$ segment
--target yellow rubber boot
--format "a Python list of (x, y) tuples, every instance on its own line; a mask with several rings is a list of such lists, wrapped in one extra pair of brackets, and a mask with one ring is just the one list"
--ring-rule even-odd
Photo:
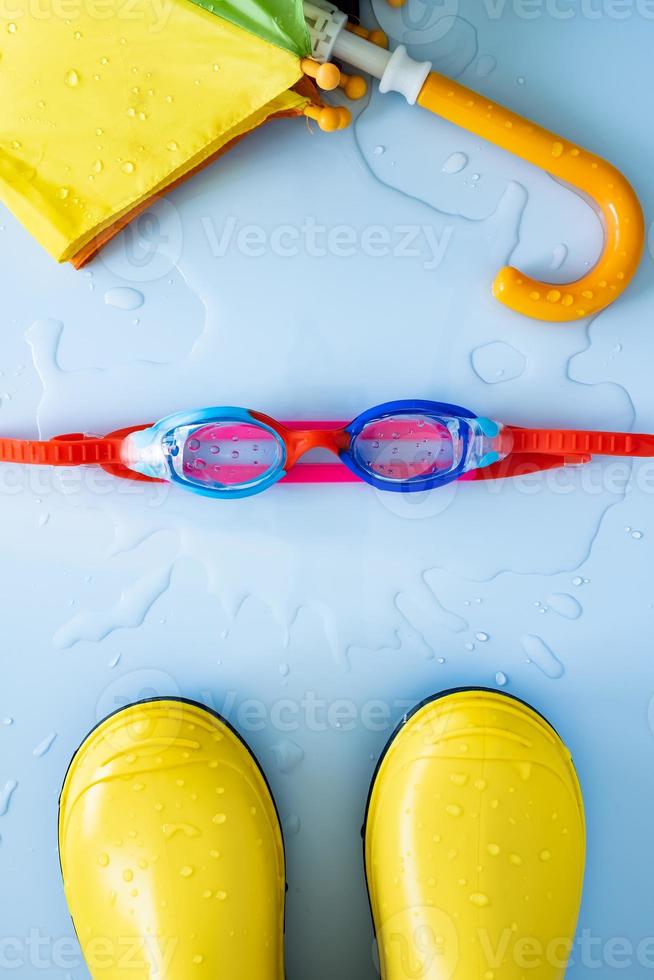
[(582, 890), (585, 855), (585, 829), (582, 797), (570, 755), (558, 735), (542, 717), (520, 701), (492, 691), (466, 690), (447, 693), (419, 707), (395, 735), (383, 757), (371, 789), (365, 832), (366, 870), (383, 980), (559, 980), (564, 976), (576, 926)]
[(198, 704), (179, 700), (154, 700), (131, 705), (106, 719), (89, 735), (70, 764), (60, 799), (59, 838), (61, 865), (68, 904), (91, 977), (106, 980), (277, 980), (283, 979), (283, 942), (285, 875), (284, 853), (278, 817), (268, 786), (252, 754), (225, 721)]

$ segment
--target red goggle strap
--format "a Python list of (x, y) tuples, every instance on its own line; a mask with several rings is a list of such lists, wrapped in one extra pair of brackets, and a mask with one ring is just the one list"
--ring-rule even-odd
[(521, 453), (554, 455), (569, 457), (600, 455), (624, 457), (654, 457), (654, 435), (606, 432), (592, 432), (572, 430), (549, 430), (527, 429), (508, 426), (503, 430), (513, 436), (512, 453)]
[(121, 449), (122, 439), (113, 437), (94, 438), (78, 434), (63, 435), (48, 441), (39, 441), (12, 439), (0, 439), (0, 461), (23, 464), (54, 466), (70, 466), (116, 464), (121, 463)]
[(488, 480), (524, 477), (548, 470), (561, 468), (567, 465), (580, 465), (590, 462), (591, 455), (569, 456), (553, 455), (534, 453), (513, 453), (504, 459), (483, 468), (473, 471), (471, 475), (466, 474), (462, 479)]

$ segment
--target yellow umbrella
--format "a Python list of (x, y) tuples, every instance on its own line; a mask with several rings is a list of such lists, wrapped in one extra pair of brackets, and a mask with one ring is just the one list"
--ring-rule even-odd
[(221, 4), (222, 18), (186, 0), (49, 0), (41, 7), (32, 0), (16, 0), (10, 18), (0, 19), (0, 197), (55, 259), (80, 265), (152, 198), (216, 156), (232, 142), (274, 115), (302, 114), (311, 100), (293, 88), (303, 75), (299, 56), (310, 48), (300, 4), (283, 3), (290, 15), (273, 30), (257, 30), (256, 0), (237, 5), (253, 13), (245, 23), (225, 0)]

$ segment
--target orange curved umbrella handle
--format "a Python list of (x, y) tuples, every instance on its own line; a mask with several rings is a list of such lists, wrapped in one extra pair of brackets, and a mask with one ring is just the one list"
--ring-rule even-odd
[(644, 247), (645, 225), (642, 210), (633, 188), (622, 174), (606, 161), (451, 80), (436, 73), (429, 73), (418, 97), (418, 104), (432, 112), (541, 168), (595, 202), (603, 221), (605, 236), (603, 253), (595, 267), (581, 279), (567, 284), (549, 284), (532, 278), (512, 267), (502, 267), (494, 282), (493, 291), (496, 298), (510, 308), (524, 315), (545, 321), (562, 322), (577, 320), (597, 313), (613, 302), (624, 290), (636, 272)]

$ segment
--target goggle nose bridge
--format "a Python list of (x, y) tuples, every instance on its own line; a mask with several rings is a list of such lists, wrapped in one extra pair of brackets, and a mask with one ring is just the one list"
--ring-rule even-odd
[(287, 468), (289, 469), (295, 465), (302, 456), (314, 449), (324, 449), (336, 455), (350, 447), (351, 435), (343, 428), (328, 430), (324, 429), (288, 430), (283, 431), (283, 437), (286, 444), (287, 458)]

